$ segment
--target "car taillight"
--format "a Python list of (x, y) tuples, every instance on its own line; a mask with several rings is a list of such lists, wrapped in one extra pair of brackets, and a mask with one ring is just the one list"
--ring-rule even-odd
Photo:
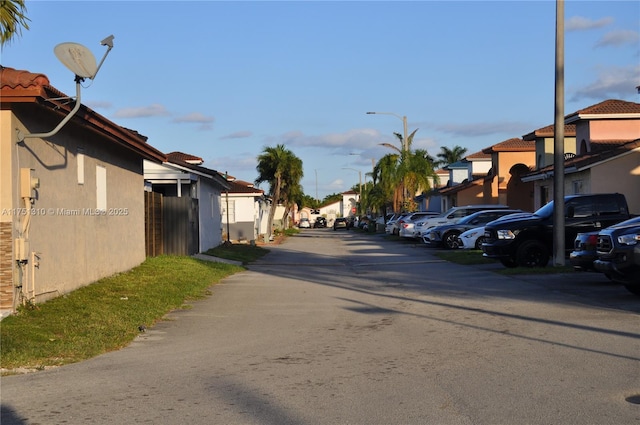
[(597, 234), (593, 234), (588, 236), (586, 243), (589, 246), (594, 246), (594, 248), (597, 244), (598, 235)]

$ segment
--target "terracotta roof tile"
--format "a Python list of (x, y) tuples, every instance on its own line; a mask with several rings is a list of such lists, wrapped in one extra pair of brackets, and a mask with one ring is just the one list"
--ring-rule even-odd
[[(554, 137), (555, 133), (555, 125), (549, 125), (533, 131), (523, 136), (523, 140), (527, 141), (531, 140), (535, 140), (537, 138), (547, 138)], [(565, 136), (571, 137), (576, 135), (576, 124), (566, 124), (564, 127)]]
[(167, 158), (170, 160), (176, 160), (198, 165), (202, 164), (204, 161), (202, 158), (189, 154), (177, 151), (175, 151), (167, 154)]
[(640, 113), (640, 104), (638, 103), (612, 99), (613, 100), (606, 100), (578, 111), (568, 116), (569, 117), (577, 115), (592, 114), (604, 114), (602, 115), (611, 114), (635, 114)]
[(469, 160), (470, 159), (491, 159), (491, 155), (484, 152), (484, 150), (482, 151), (476, 152), (472, 154), (465, 156), (465, 159)]
[(230, 183), (230, 190), (229, 188), (230, 193), (246, 193), (263, 194), (264, 191), (255, 187), (253, 183), (248, 182), (240, 180), (236, 180)]
[(483, 150), (484, 153), (489, 154), (496, 152), (535, 152), (535, 142), (532, 140), (526, 140), (518, 138), (512, 138), (496, 144)]
[(0, 87), (8, 87), (14, 89), (19, 87), (26, 88), (40, 86), (38, 87), (50, 86), (49, 79), (43, 74), (37, 73), (33, 73), (23, 70), (17, 70), (13, 68), (2, 67), (0, 64)]

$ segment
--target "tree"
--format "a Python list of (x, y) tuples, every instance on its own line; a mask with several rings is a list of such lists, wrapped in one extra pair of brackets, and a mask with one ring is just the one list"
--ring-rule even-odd
[(282, 144), (280, 144), (275, 147), (266, 147), (258, 157), (258, 163), (257, 167), (258, 175), (254, 183), (258, 185), (263, 182), (268, 182), (270, 186), (269, 193), (272, 199), (272, 205), (269, 212), (267, 227), (267, 240), (271, 239), (273, 228), (272, 230), (276, 206), (282, 201), (286, 210), (292, 197), (297, 196), (296, 192), (303, 174), (302, 167), (302, 161)]
[(0, 0), (0, 47), (10, 43), (16, 35), (22, 35), (22, 27), (28, 31), (29, 27), (27, 22), (30, 21), (26, 16), (26, 4), (25, 0)]
[(397, 154), (389, 154), (382, 158), (374, 168), (373, 176), (376, 187), (372, 194), (369, 207), (383, 208), (382, 200), (386, 198), (386, 205), (392, 205), (393, 211), (413, 211), (416, 207), (413, 196), (417, 193), (430, 189), (431, 181), (438, 180), (435, 171), (434, 158), (430, 156), (426, 150), (411, 151), (411, 147), (415, 134), (419, 130), (415, 129), (407, 138), (407, 151), (403, 150), (403, 136), (398, 133), (394, 133), (400, 143), (401, 148), (389, 143), (380, 144), (394, 150)]
[(435, 165), (440, 167), (448, 165), (459, 161), (463, 159), (467, 149), (456, 145), (452, 150), (444, 146), (441, 147), (441, 152), (437, 154), (437, 158), (440, 160), (437, 160)]

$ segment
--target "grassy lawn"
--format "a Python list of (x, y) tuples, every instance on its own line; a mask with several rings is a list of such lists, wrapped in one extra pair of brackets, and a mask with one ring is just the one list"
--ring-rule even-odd
[[(127, 272), (109, 277), (42, 304), (25, 306), (16, 314), (1, 320), (0, 356), (3, 373), (18, 368), (37, 369), (76, 362), (110, 351), (117, 350), (129, 344), (140, 333), (139, 326), (151, 326), (169, 312), (178, 308), (188, 308), (184, 302), (207, 296), (209, 287), (224, 278), (245, 269), (234, 265), (199, 260), (189, 257), (161, 256), (148, 259), (141, 265)], [(249, 262), (267, 253), (266, 249), (248, 245), (232, 245), (216, 250), (216, 254), (245, 262)]]
[(203, 254), (231, 260), (239, 261), (245, 264), (263, 256), (267, 254), (269, 250), (259, 246), (247, 244), (228, 244), (226, 243), (207, 251)]

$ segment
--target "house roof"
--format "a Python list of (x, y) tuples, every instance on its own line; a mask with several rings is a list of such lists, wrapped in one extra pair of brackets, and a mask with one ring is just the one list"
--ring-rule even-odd
[(209, 178), (214, 181), (221, 187), (224, 189), (230, 188), (231, 181), (225, 180), (224, 175), (215, 170), (204, 167), (199, 165), (193, 164), (177, 158), (177, 156), (173, 156), (172, 158), (168, 158), (168, 163), (177, 165), (184, 168), (198, 172), (199, 174)]
[(204, 163), (204, 161), (202, 158), (189, 154), (177, 151), (167, 153), (168, 160), (177, 160), (185, 162), (196, 165), (200, 165)]
[(569, 122), (587, 118), (594, 119), (594, 115), (617, 116), (631, 115), (636, 116), (640, 116), (640, 104), (638, 103), (620, 100), (613, 99), (607, 100), (580, 110), (569, 115), (564, 119)]
[[(555, 133), (555, 125), (549, 125), (533, 131), (523, 136), (523, 141), (535, 141), (536, 138), (547, 138), (554, 137)], [(565, 136), (571, 137), (575, 137), (576, 133), (576, 124), (565, 124), (564, 128), (564, 132)]]
[(440, 194), (447, 195), (453, 194), (461, 191), (472, 186), (478, 185), (482, 185), (484, 182), (484, 175), (479, 177), (472, 180), (466, 180), (459, 184), (444, 188), (440, 189), (439, 192)]
[[(591, 141), (591, 151), (586, 153), (567, 158), (564, 162), (565, 173), (581, 171), (587, 169), (600, 162), (614, 158), (640, 148), (640, 138), (632, 141), (614, 141), (610, 140), (604, 141)], [(523, 180), (535, 180), (542, 176), (553, 173), (554, 165), (550, 165), (536, 171), (524, 177)]]
[(496, 144), (484, 149), (483, 148), (483, 153), (488, 154), (500, 152), (535, 152), (535, 142), (532, 140), (525, 140), (518, 138), (512, 138)]
[[(58, 115), (63, 118), (73, 109), (73, 102), (67, 102), (68, 96), (50, 85), (49, 79), (43, 74), (0, 66), (0, 105), (2, 109), (13, 109), (22, 106), (33, 106), (45, 109), (52, 115)], [(88, 129), (117, 145), (121, 146), (130, 151), (134, 152), (143, 158), (156, 162), (163, 162), (167, 159), (164, 154), (147, 143), (147, 138), (136, 132), (118, 125), (107, 119), (84, 105), (81, 105), (79, 110), (73, 117), (71, 121)]]
[(486, 159), (490, 160), (491, 159), (491, 155), (486, 153), (483, 149), (483, 151), (476, 152), (472, 154), (465, 156), (465, 159), (468, 160)]
[(255, 187), (253, 183), (248, 182), (240, 180), (234, 180), (233, 182), (229, 182), (230, 186), (229, 192), (232, 193), (256, 194), (261, 194), (259, 195), (265, 194), (263, 190)]
[(461, 160), (445, 166), (444, 169), (468, 169), (468, 161), (464, 160)]

